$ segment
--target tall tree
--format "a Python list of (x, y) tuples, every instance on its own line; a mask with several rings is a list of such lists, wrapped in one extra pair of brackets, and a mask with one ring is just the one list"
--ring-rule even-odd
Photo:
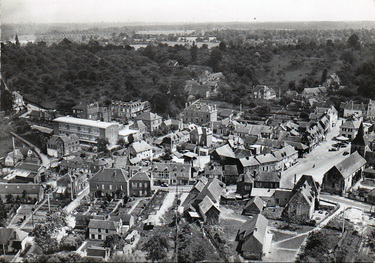
[(349, 47), (351, 47), (351, 48), (359, 50), (361, 46), (360, 43), (360, 41), (358, 36), (359, 35), (353, 34), (348, 38), (347, 44), (348, 42)]

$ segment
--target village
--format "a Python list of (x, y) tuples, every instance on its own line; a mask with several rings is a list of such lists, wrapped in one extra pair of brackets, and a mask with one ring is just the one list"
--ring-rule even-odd
[[(303, 260), (310, 256), (309, 251), (316, 236), (324, 232), (332, 241), (326, 248), (332, 258), (355, 260), (355, 255), (364, 254), (370, 258), (375, 256), (369, 248), (374, 222), (372, 206), (375, 202), (375, 124), (375, 104), (371, 99), (368, 104), (346, 101), (337, 110), (326, 94), (331, 90), (341, 88), (338, 76), (332, 73), (320, 87), (305, 88), (301, 94), (291, 90), (281, 96), (279, 90), (263, 85), (253, 86), (252, 98), (272, 106), (271, 112), (263, 113), (264, 108), (247, 109), (239, 105), (232, 107), (210, 99), (220, 85), (227, 85), (223, 74), (204, 66), (188, 65), (188, 69), (196, 73), (197, 78), (186, 80), (185, 90), (189, 96), (185, 109), (175, 118), (164, 118), (153, 112), (148, 101), (83, 101), (72, 108), (72, 116), (23, 101), (20, 92), (12, 92), (14, 115), (28, 125), (21, 133), (11, 132), (12, 140), (11, 150), (1, 159), (0, 210), (2, 225), (0, 229), (1, 253), (7, 261), (15, 262), (34, 259), (46, 254), (57, 257), (73, 255), (97, 261), (126, 259), (130, 261), (160, 260), (175, 261), (214, 261), (237, 262), (246, 260), (285, 261)], [(285, 95), (292, 99), (288, 105), (280, 106)], [(343, 251), (346, 242), (351, 242), (353, 249)], [(38, 135), (39, 140), (30, 140), (29, 132)], [(168, 61), (169, 67), (177, 66), (178, 61)]]

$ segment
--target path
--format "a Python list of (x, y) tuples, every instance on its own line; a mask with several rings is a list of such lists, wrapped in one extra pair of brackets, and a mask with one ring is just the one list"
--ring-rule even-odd
[(80, 201), (89, 194), (89, 186), (86, 186), (78, 195), (74, 200), (65, 207), (64, 207), (63, 211), (67, 213), (68, 214), (70, 213), (76, 208), (80, 205)]
[(173, 206), (173, 203), (176, 196), (176, 193), (174, 192), (168, 192), (168, 193), (165, 198), (162, 205), (158, 211), (157, 212), (155, 216), (155, 225), (161, 225), (161, 220), (163, 215), (167, 212), (169, 208)]

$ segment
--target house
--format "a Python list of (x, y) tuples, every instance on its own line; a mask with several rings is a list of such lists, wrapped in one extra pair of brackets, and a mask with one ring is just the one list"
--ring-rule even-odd
[(254, 182), (254, 181), (253, 177), (248, 174), (246, 174), (244, 173), (239, 176), (236, 183), (237, 185), (236, 189), (236, 193), (240, 194), (241, 196), (245, 196), (250, 195)]
[(14, 149), (12, 152), (8, 153), (5, 159), (5, 166), (10, 167), (14, 167), (17, 163), (25, 158), (19, 149)]
[(215, 178), (221, 181), (222, 181), (223, 177), (223, 170), (222, 166), (214, 165), (206, 165), (205, 167), (204, 174), (207, 178), (211, 179)]
[(162, 117), (158, 115), (155, 113), (147, 112), (145, 112), (135, 117), (135, 121), (141, 120), (147, 127), (148, 132), (152, 132), (158, 129), (159, 129), (162, 124)]
[(23, 163), (18, 163), (14, 168), (13, 172), (9, 175), (8, 175), (16, 180), (16, 182), (33, 183), (40, 183), (42, 180), (42, 176), (44, 173), (46, 169), (44, 166), (38, 164), (22, 162)]
[(54, 128), (54, 135), (65, 135), (69, 136), (75, 133), (79, 138), (80, 144), (88, 146), (96, 145), (99, 139), (107, 139), (110, 145), (116, 145), (117, 141), (118, 141), (119, 125), (118, 123), (104, 122), (96, 120), (83, 119), (72, 117), (66, 116), (68, 117), (59, 117), (53, 120)]
[[(354, 138), (356, 135), (362, 122), (361, 121), (361, 120), (354, 117), (352, 117), (348, 119), (340, 126), (340, 136), (343, 136), (349, 138), (350, 140), (354, 139)], [(366, 131), (365, 132), (366, 134)]]
[(147, 101), (141, 102), (143, 101), (128, 101), (130, 102), (116, 101), (112, 100), (111, 103), (111, 108), (112, 118), (114, 119), (127, 120), (133, 118), (142, 113), (145, 112), (149, 111), (151, 107), (150, 103)]
[(362, 103), (354, 103), (354, 101), (350, 101), (345, 104), (344, 109), (343, 117), (346, 118), (353, 116), (358, 117), (364, 117), (366, 114), (366, 105)]
[(69, 193), (73, 196), (75, 196), (81, 191), (88, 185), (88, 178), (91, 177), (87, 174), (82, 172), (79, 172), (71, 174), (68, 173), (58, 179), (56, 183), (57, 187), (61, 187), (66, 189), (68, 194)]
[(250, 175), (253, 177), (255, 177), (259, 172), (260, 163), (259, 162), (255, 157), (256, 156), (249, 156), (240, 159), (240, 165), (242, 168), (242, 172), (246, 174)]
[(0, 184), (0, 196), (1, 200), (6, 201), (8, 195), (12, 195), (13, 200), (19, 199), (21, 203), (30, 201), (39, 202), (43, 200), (44, 196), (44, 189), (40, 184), (26, 183), (16, 183), (18, 184), (10, 183), (4, 183)]
[(183, 121), (186, 123), (194, 123), (198, 125), (202, 125), (205, 124), (210, 123), (213, 121), (217, 121), (217, 115), (218, 111), (217, 110), (216, 105), (211, 105), (207, 103), (202, 102), (198, 100), (193, 103), (185, 108), (183, 112)]
[(375, 118), (375, 103), (374, 101), (370, 99), (367, 107), (366, 117), (372, 120), (374, 120)]
[(213, 202), (209, 196), (205, 196), (203, 200), (199, 203), (198, 208), (199, 206), (199, 212), (202, 218), (204, 223), (210, 225), (215, 225), (219, 224), (220, 220), (220, 213), (219, 204)]
[(299, 223), (303, 222), (307, 222), (311, 219), (316, 207), (316, 204), (318, 204), (319, 193), (319, 189), (317, 185), (312, 176), (307, 175), (303, 175), (294, 187), (292, 191), (292, 195), (284, 210), (282, 215), (286, 220)]
[(319, 86), (321, 87), (305, 88), (302, 92), (302, 97), (306, 99), (308, 99), (317, 98), (326, 94), (327, 92), (327, 88), (325, 87), (323, 87)]
[(107, 196), (113, 196), (116, 198), (121, 198), (129, 195), (129, 189), (128, 180), (124, 170), (123, 169), (107, 168), (98, 172), (91, 178), (89, 180), (90, 196), (100, 197)]
[(117, 222), (113, 220), (109, 219), (99, 219), (91, 218), (88, 226), (89, 232), (89, 239), (94, 240), (106, 240), (106, 237), (111, 235), (114, 234), (120, 234), (120, 233), (122, 222)]
[(324, 174), (322, 186), (322, 190), (330, 193), (344, 195), (352, 186), (356, 182), (361, 178), (366, 162), (366, 160), (361, 156), (360, 156), (358, 152), (354, 152), (349, 156), (339, 163), (335, 165), (329, 170)]
[(175, 131), (178, 130), (182, 130), (183, 128), (183, 122), (181, 120), (171, 119), (167, 119), (162, 122), (161, 127), (164, 130), (171, 130)]
[[(189, 212), (199, 212), (205, 223), (209, 223), (207, 224), (218, 222), (219, 218), (220, 211), (219, 206), (221, 198), (223, 191), (223, 183), (216, 179), (208, 179), (202, 176), (197, 182), (191, 189), (188, 195), (184, 201), (181, 206), (183, 211), (182, 212), (185, 216), (189, 216)], [(203, 205), (201, 203), (204, 201)]]
[(280, 179), (278, 173), (278, 172), (273, 171), (271, 172), (261, 172), (255, 177), (254, 182), (254, 188), (279, 188), (280, 186)]
[(263, 210), (266, 205), (266, 203), (258, 196), (256, 196), (254, 197), (248, 201), (244, 208), (242, 212), (243, 215), (247, 215), (250, 216), (260, 214)]
[(237, 159), (235, 154), (232, 149), (228, 144), (226, 144), (222, 146), (215, 149), (211, 154), (212, 159), (217, 161), (223, 164), (235, 164), (237, 163)]
[(129, 195), (138, 197), (151, 196), (152, 185), (152, 181), (148, 174), (145, 172), (139, 171), (129, 179)]
[(261, 260), (263, 256), (267, 251), (266, 247), (268, 246), (271, 241), (272, 237), (268, 233), (268, 221), (263, 215), (259, 214), (242, 224), (236, 235), (237, 246), (236, 251), (242, 256), (246, 259)]
[(166, 183), (170, 185), (186, 185), (191, 181), (192, 177), (192, 167), (190, 164), (172, 163), (153, 163), (152, 168), (151, 167), (153, 177), (153, 181), (155, 185), (161, 185), (162, 183)]
[(255, 157), (259, 163), (259, 171), (262, 172), (269, 172), (276, 171), (278, 160), (273, 154), (269, 153), (267, 154), (259, 155), (255, 156)]
[(208, 147), (210, 147), (212, 143), (212, 130), (206, 127), (197, 127), (191, 131), (190, 134), (190, 142), (196, 145)]
[(276, 98), (276, 94), (275, 90), (264, 85), (257, 85), (253, 90), (253, 95), (254, 99), (269, 100), (274, 99)]
[(101, 102), (96, 102), (90, 103), (82, 102), (72, 107), (73, 115), (78, 118), (84, 119), (97, 120), (106, 122), (110, 122), (111, 120), (111, 109), (110, 107), (105, 105)]
[(276, 170), (280, 170), (283, 171), (287, 169), (296, 163), (298, 158), (298, 151), (297, 151), (290, 145), (287, 146), (281, 149), (274, 151), (273, 154), (277, 159), (278, 161), (278, 163), (276, 167)]
[(236, 183), (239, 176), (238, 168), (237, 165), (225, 165), (224, 168), (224, 183), (228, 184), (232, 184)]
[(136, 120), (131, 126), (132, 129), (137, 130), (138, 130), (140, 134), (146, 133), (148, 128), (147, 127), (142, 120)]
[(129, 150), (130, 156), (133, 158), (137, 158), (141, 160), (147, 160), (152, 159), (153, 155), (153, 150), (151, 146), (144, 141), (142, 140), (143, 141), (134, 142), (130, 145)]
[(25, 250), (26, 244), (26, 238), (28, 237), (28, 233), (19, 229), (7, 228), (1, 227), (0, 230), (0, 250), (2, 255), (5, 255), (11, 252), (15, 252), (21, 250), (21, 251)]
[(47, 154), (50, 156), (55, 157), (59, 157), (59, 158), (81, 150), (81, 149), (78, 136), (75, 134), (71, 134), (70, 136), (62, 135), (53, 135), (47, 143)]

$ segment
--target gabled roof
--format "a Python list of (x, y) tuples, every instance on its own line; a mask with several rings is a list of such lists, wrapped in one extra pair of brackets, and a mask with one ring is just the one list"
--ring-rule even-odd
[(241, 158), (240, 161), (243, 167), (245, 167), (256, 166), (260, 164), (258, 160), (254, 157), (256, 156), (248, 156), (250, 157)]
[(263, 215), (259, 214), (258, 214), (244, 223), (243, 223), (238, 232), (238, 236), (242, 236), (243, 234), (243, 240), (245, 240), (251, 235), (259, 241), (259, 243), (264, 244), (266, 232), (267, 231), (268, 221)]
[(199, 200), (203, 200), (205, 196), (209, 196), (213, 202), (218, 203), (220, 200), (222, 194), (223, 188), (221, 187), (218, 179), (214, 178), (215, 179), (210, 179), (208, 182), (199, 194), (198, 193), (197, 199)]
[(220, 211), (219, 207), (213, 202), (209, 196), (205, 196), (203, 200), (199, 204), (200, 211), (204, 214), (205, 214), (213, 207)]
[(233, 158), (237, 158), (236, 157), (231, 147), (227, 144), (225, 145), (224, 145), (215, 149), (216, 153), (220, 156)]
[(249, 174), (243, 174), (239, 175), (239, 176), (237, 180), (237, 182), (248, 183), (253, 183), (254, 180), (253, 179)]
[(0, 187), (0, 193), (3, 194), (22, 194), (25, 190), (27, 194), (39, 194), (39, 193), (42, 188), (43, 187), (39, 184), (18, 183), (8, 183), (2, 184), (1, 182)]
[(238, 175), (238, 172), (237, 165), (225, 165), (224, 168), (224, 174), (227, 175)]
[(318, 183), (314, 180), (313, 176), (309, 175), (302, 175), (301, 177), (293, 188), (292, 193), (295, 193), (299, 189), (303, 187), (304, 187), (305, 184), (309, 186), (316, 196), (319, 194), (319, 187)]
[(116, 226), (116, 222), (115, 222), (111, 220), (106, 220), (94, 219), (90, 219), (90, 221), (88, 227), (88, 228), (97, 229), (101, 229), (116, 230), (118, 226)]
[(20, 163), (15, 166), (15, 169), (25, 170), (29, 171), (38, 172), (41, 168), (42, 166), (37, 164), (29, 163)]
[(152, 147), (144, 141), (139, 141), (141, 142), (133, 142), (131, 145), (131, 146), (137, 154), (138, 153), (139, 153), (152, 149)]
[(357, 152), (352, 153), (352, 154), (342, 161), (334, 166), (341, 174), (343, 177), (345, 179), (351, 175), (360, 168), (366, 164), (366, 160)]
[(278, 172), (260, 172), (256, 177), (254, 181), (267, 182), (280, 182), (280, 179), (277, 173)]
[(263, 207), (265, 203), (263, 199), (260, 198), (262, 197), (256, 196), (252, 198), (247, 202), (247, 203), (244, 209), (247, 209), (249, 206), (254, 205), (260, 210), (258, 211), (262, 211)]
[(295, 154), (298, 152), (290, 145), (287, 146), (274, 152), (273, 153), (276, 158), (280, 161), (293, 155), (294, 154)]
[(150, 121), (158, 119), (159, 119), (163, 118), (158, 115), (154, 113), (150, 112), (145, 112), (139, 115), (135, 118), (137, 120)]
[(0, 227), (0, 245), (4, 245), (5, 246), (7, 245), (9, 241), (21, 241), (25, 239), (28, 235), (28, 233), (24, 231), (17, 229)]
[(260, 164), (270, 163), (272, 162), (276, 162), (278, 161), (276, 157), (273, 155), (269, 153), (270, 154), (258, 155), (254, 157), (259, 161)]
[(138, 171), (135, 175), (128, 180), (132, 181), (136, 181), (134, 180), (141, 181), (151, 181), (150, 177), (148, 176), (146, 172), (142, 172), (140, 171), (139, 172)]
[(97, 173), (91, 178), (88, 180), (95, 182), (95, 181), (102, 182), (118, 182), (122, 183), (123, 182), (127, 182), (127, 178), (125, 174), (124, 170), (115, 168), (107, 168), (100, 171)]

